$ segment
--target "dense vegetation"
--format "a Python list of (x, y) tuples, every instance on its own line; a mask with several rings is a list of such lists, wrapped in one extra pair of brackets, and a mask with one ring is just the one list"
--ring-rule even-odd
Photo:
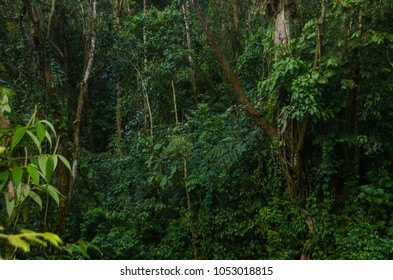
[(393, 2), (389, 0), (282, 0), (174, 1), (92, 0), (0, 0), (0, 159), (0, 190), (5, 197), (0, 202), (0, 258), (181, 259), (393, 259), (393, 65), (391, 59), (393, 48)]

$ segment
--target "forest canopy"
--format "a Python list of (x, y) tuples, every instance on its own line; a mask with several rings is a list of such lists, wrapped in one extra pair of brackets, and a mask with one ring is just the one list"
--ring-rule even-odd
[(0, 259), (349, 259), (393, 259), (393, 63), (393, 2), (389, 0), (227, 0), (142, 0), (26, 0), (20, 1), (0, 0), (0, 234)]

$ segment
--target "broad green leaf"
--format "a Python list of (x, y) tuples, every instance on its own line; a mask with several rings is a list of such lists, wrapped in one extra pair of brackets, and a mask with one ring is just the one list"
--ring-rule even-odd
[(71, 171), (71, 167), (69, 162), (65, 157), (61, 155), (57, 155), (58, 157), (69, 170)]
[(48, 158), (48, 156), (46, 155), (40, 155), (38, 158), (38, 164), (39, 168), (44, 176), (45, 180), (46, 178), (46, 162)]
[(7, 170), (3, 170), (5, 171), (0, 172), (0, 193), (2, 189), (7, 182), (9, 177), (9, 171)]
[(1, 103), (0, 105), (3, 105), (8, 104), (9, 100), (8, 96), (5, 91), (3, 87), (1, 88), (2, 90), (2, 94), (3, 92)]
[(38, 186), (40, 182), (40, 178), (39, 173), (36, 166), (32, 164), (29, 164), (27, 167), (28, 172), (34, 183)]
[(17, 129), (13, 137), (11, 145), (11, 151), (16, 147), (25, 135), (27, 130), (27, 128), (23, 127), (21, 127)]
[(21, 188), (21, 192), (23, 200), (28, 197), (28, 196), (30, 192), (31, 188), (30, 186), (26, 184), (22, 184)]
[(53, 158), (50, 156), (48, 156), (45, 165), (45, 174), (46, 180), (49, 184), (51, 182), (53, 173), (54, 171), (55, 166)]
[(15, 166), (12, 170), (12, 176), (14, 183), (16, 186), (20, 184), (22, 180), (23, 174), (23, 169), (20, 167), (19, 166)]
[(41, 152), (41, 145), (39, 140), (38, 139), (31, 131), (28, 130), (26, 131), (27, 133), (33, 141), (37, 147), (37, 148), (40, 154)]
[(50, 128), (55, 136), (56, 138), (57, 136), (57, 135), (55, 130), (53, 126), (49, 121), (45, 120), (41, 120), (40, 122), (45, 124), (50, 127)]
[(7, 196), (6, 194), (5, 198), (6, 202), (6, 207), (8, 216), (11, 217), (12, 214), (14, 210), (15, 206), (15, 199), (13, 199), (10, 201)]
[(59, 195), (59, 191), (53, 186), (51, 185), (47, 185), (46, 188), (49, 194), (55, 201), (58, 205), (59, 206), (60, 199)]
[(40, 196), (36, 193), (34, 191), (30, 191), (29, 193), (29, 197), (31, 198), (39, 205), (40, 209), (41, 211), (42, 209), (42, 200)]
[(13, 235), (9, 235), (11, 236), (8, 236), (8, 240), (10, 244), (16, 247), (21, 249), (25, 252), (29, 252), (30, 251), (30, 247), (29, 243), (24, 240), (18, 236)]
[(58, 248), (60, 247), (59, 244), (63, 244), (63, 243), (59, 236), (53, 233), (48, 232), (44, 232), (46, 233), (43, 233), (43, 238), (48, 241), (56, 247)]
[(36, 122), (36, 127), (38, 138), (41, 144), (44, 139), (46, 134), (46, 130), (44, 125), (42, 123), (38, 122)]
[(58, 156), (54, 154), (55, 155), (51, 155), (49, 156), (53, 161), (54, 167), (53, 168), (53, 172), (56, 168), (58, 163)]

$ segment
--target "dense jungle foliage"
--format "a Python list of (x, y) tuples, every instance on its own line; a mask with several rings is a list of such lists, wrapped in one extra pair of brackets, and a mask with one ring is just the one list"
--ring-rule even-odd
[(199, 0), (22, 0), (0, 0), (0, 192), (0, 259), (21, 259), (393, 259), (393, 3), (389, 0)]

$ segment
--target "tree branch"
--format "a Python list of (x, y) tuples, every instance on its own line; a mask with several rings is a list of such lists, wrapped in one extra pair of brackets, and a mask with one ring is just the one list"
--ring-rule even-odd
[(262, 116), (260, 114), (253, 104), (249, 101), (242, 88), (240, 82), (238, 78), (233, 72), (230, 67), (226, 58), (219, 44), (217, 39), (209, 25), (201, 8), (196, 0), (193, 0), (192, 3), (194, 9), (204, 29), (207, 36), (208, 41), (212, 47), (219, 62), (235, 94), (237, 101), (242, 105), (243, 105), (246, 111), (249, 116), (266, 134), (270, 139), (276, 138), (277, 133), (275, 128)]

